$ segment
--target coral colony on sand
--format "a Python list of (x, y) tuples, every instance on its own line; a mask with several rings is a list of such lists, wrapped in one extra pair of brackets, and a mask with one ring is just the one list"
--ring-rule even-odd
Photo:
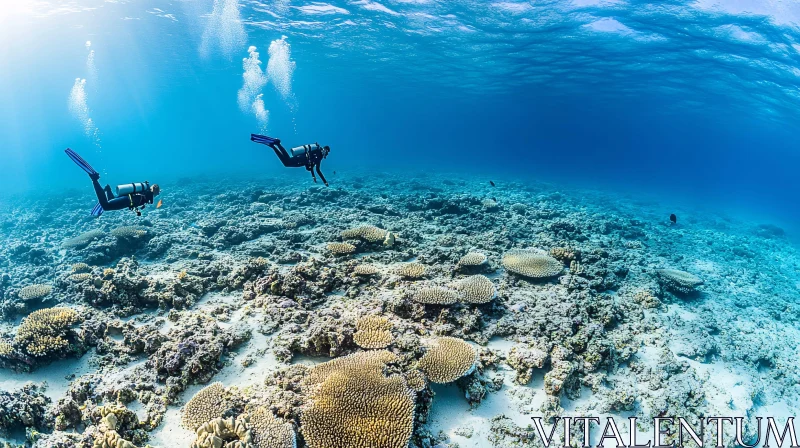
[[(310, 188), (302, 196), (286, 189), (283, 179), (173, 185), (170, 201), (184, 206), (160, 209), (131, 225), (130, 217), (109, 214), (101, 220), (78, 220), (83, 210), (73, 201), (15, 201), (0, 219), (6, 241), (0, 250), (0, 435), (13, 446), (60, 447), (370, 448), (591, 446), (682, 442), (717, 446), (752, 445), (759, 439), (777, 447), (789, 414), (780, 409), (797, 409), (796, 345), (773, 342), (791, 339), (800, 310), (796, 298), (782, 293), (796, 287), (800, 255), (779, 233), (754, 224), (701, 216), (680, 228), (646, 218), (660, 211), (595, 192), (557, 192), (549, 185), (508, 180), (487, 199), (487, 180), (462, 181), (428, 175), (426, 185), (436, 194), (420, 195), (404, 178), (371, 174), (368, 178), (339, 179), (335, 188)], [(22, 218), (32, 213), (63, 217), (32, 226)], [(213, 215), (191, 198), (199, 194), (213, 198)], [(788, 431), (783, 445), (796, 444)], [(748, 247), (738, 253), (722, 247)]]

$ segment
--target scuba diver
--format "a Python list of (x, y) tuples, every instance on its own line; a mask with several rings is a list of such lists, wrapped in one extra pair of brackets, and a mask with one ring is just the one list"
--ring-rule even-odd
[(251, 134), (251, 140), (254, 142), (264, 144), (272, 148), (285, 167), (305, 167), (310, 172), (315, 183), (317, 182), (314, 170), (314, 168), (326, 187), (329, 184), (320, 170), (320, 164), (322, 159), (326, 158), (330, 151), (330, 146), (320, 147), (319, 143), (309, 144), (291, 148), (291, 155), (281, 144), (281, 140), (257, 134)]
[[(160, 187), (156, 184), (150, 185), (148, 181), (118, 185), (115, 197), (110, 186), (101, 187), (99, 181), (100, 176), (98, 172), (91, 167), (87, 162), (71, 149), (67, 148), (65, 152), (76, 164), (88, 174), (92, 181), (95, 192), (97, 196), (98, 202), (92, 210), (92, 216), (100, 216), (104, 211), (128, 209), (134, 211), (138, 216), (142, 216), (140, 209), (144, 209), (146, 204), (153, 204), (154, 197), (160, 195)], [(162, 201), (159, 201), (156, 208), (160, 208)]]

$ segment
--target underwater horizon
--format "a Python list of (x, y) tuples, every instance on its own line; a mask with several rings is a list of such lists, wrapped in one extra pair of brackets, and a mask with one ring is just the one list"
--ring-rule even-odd
[[(31, 0), (0, 4), (0, 448), (536, 448), (544, 446), (540, 424), (555, 425), (553, 446), (580, 446), (584, 433), (573, 417), (618, 422), (625, 444), (597, 423), (584, 434), (593, 446), (616, 447), (679, 438), (661, 433), (659, 418), (683, 418), (694, 429), (720, 415), (741, 420), (718, 431), (726, 446), (782, 446), (766, 422), (796, 426), (800, 399), (800, 2), (780, 0)], [(716, 446), (716, 431), (702, 432), (703, 446)]]

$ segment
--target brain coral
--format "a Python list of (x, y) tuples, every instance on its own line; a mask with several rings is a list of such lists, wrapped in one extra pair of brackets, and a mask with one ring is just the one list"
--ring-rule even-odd
[(400, 266), (397, 270), (397, 274), (405, 278), (415, 279), (422, 278), (425, 274), (426, 270), (425, 266), (419, 263), (407, 263)]
[(442, 337), (435, 340), (428, 346), (427, 350), (419, 362), (418, 368), (427, 374), (429, 380), (436, 383), (448, 383), (454, 381), (471, 372), (474, 368), (477, 357), (477, 352), (470, 344), (458, 338)]
[(81, 262), (72, 265), (71, 268), (72, 273), (82, 273), (91, 271), (91, 267), (88, 264)]
[(458, 261), (458, 265), (467, 267), (478, 266), (485, 264), (487, 262), (487, 258), (484, 254), (477, 252), (470, 252), (465, 255)]
[(249, 426), (253, 436), (253, 444), (255, 448), (294, 448), (296, 445), (296, 436), (293, 427), (290, 423), (285, 423), (274, 417), (270, 410), (261, 406), (249, 414)]
[(353, 336), (354, 342), (361, 347), (367, 349), (377, 349), (384, 348), (393, 342), (393, 337), (391, 333), (392, 325), (387, 318), (378, 316), (365, 316), (356, 321), (356, 327), (357, 331)]
[(344, 239), (362, 239), (371, 243), (384, 242), (387, 236), (387, 231), (371, 225), (365, 225), (341, 231), (341, 237)]
[(118, 238), (123, 239), (140, 238), (146, 236), (148, 233), (147, 229), (141, 227), (133, 226), (123, 226), (113, 229), (111, 232), (112, 235)]
[(205, 423), (222, 416), (228, 404), (228, 394), (221, 382), (215, 382), (196, 393), (185, 405), (181, 422), (184, 427), (191, 430), (195, 430)]
[(456, 303), (458, 300), (458, 295), (453, 291), (446, 288), (435, 286), (427, 287), (420, 288), (413, 292), (411, 298), (416, 302), (425, 304), (446, 305), (450, 305)]
[(303, 413), (301, 423), (307, 445), (311, 448), (404, 448), (408, 445), (414, 422), (415, 394), (407, 385), (404, 378), (399, 375), (385, 376), (383, 371), (387, 363), (399, 361), (397, 356), (384, 350), (357, 353), (317, 365), (310, 370), (305, 380), (307, 386), (311, 387), (310, 403)]
[(24, 287), (20, 290), (19, 295), (20, 298), (26, 301), (29, 300), (33, 300), (42, 298), (48, 295), (52, 292), (52, 286), (48, 285), (40, 284), (35, 284)]
[(15, 345), (22, 347), (24, 351), (33, 356), (42, 357), (60, 352), (69, 347), (68, 334), (72, 325), (80, 320), (76, 311), (69, 308), (46, 308), (33, 312), (23, 319), (17, 331), (14, 341)]
[(327, 244), (327, 249), (332, 253), (336, 255), (340, 255), (349, 254), (355, 252), (356, 248), (353, 244), (345, 243), (332, 242)]
[(231, 417), (227, 419), (217, 418), (207, 422), (197, 428), (196, 432), (197, 438), (189, 448), (255, 448), (252, 432), (250, 431), (246, 417), (240, 416), (235, 419)]
[(493, 299), (496, 295), (496, 290), (492, 281), (484, 275), (474, 275), (459, 280), (453, 283), (454, 288), (461, 293), (461, 300), (466, 303), (479, 304), (487, 303)]
[(705, 281), (694, 275), (683, 271), (672, 269), (660, 269), (656, 271), (660, 280), (665, 287), (675, 292), (686, 294), (688, 294), (696, 290), (695, 287), (702, 285)]
[(509, 271), (526, 277), (535, 278), (544, 278), (556, 276), (562, 272), (563, 266), (561, 262), (539, 250), (526, 249), (524, 250), (512, 250), (504, 254), (502, 260), (503, 266)]
[(378, 268), (372, 265), (366, 264), (360, 264), (354, 267), (353, 272), (356, 275), (365, 276), (369, 276), (378, 273)]
[(105, 235), (104, 231), (100, 229), (96, 229), (81, 234), (73, 238), (65, 240), (62, 244), (63, 247), (68, 248), (79, 248), (83, 247), (87, 245), (96, 239), (100, 238)]

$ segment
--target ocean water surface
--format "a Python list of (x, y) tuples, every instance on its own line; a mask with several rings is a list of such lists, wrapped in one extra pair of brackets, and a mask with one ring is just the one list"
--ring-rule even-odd
[[(787, 417), (799, 410), (796, 349), (800, 336), (800, 254), (795, 250), (800, 229), (800, 3), (768, 0), (535, 0), (525, 1), (363, 0), (40, 0), (0, 5), (0, 395), (9, 403), (41, 402), (36, 423), (0, 419), (0, 439), (35, 447), (107, 437), (106, 406), (126, 406), (139, 420), (118, 425), (119, 436), (136, 445), (190, 446), (194, 429), (182, 424), (186, 402), (214, 380), (244, 393), (223, 414), (239, 417), (262, 405), (296, 433), (300, 446), (321, 446), (305, 413), (316, 399), (298, 371), (367, 349), (354, 340), (360, 318), (378, 313), (392, 323), (392, 368), (406, 374), (446, 336), (468, 341), (482, 360), (462, 378), (414, 391), (417, 420), (405, 441), (413, 446), (530, 446), (530, 417), (578, 414), (649, 417), (663, 412)], [(147, 206), (141, 218), (126, 210), (88, 217), (96, 199), (87, 176), (63, 154), (71, 147), (100, 172), (102, 185), (147, 181), (161, 185), (164, 207)], [(31, 312), (61, 306), (78, 312), (62, 348), (37, 356), (18, 336)], [(315, 183), (303, 168), (284, 168), (270, 148), (249, 141), (252, 133), (280, 138), (286, 147), (317, 142), (332, 149), (320, 166), (330, 186)], [(486, 275), (498, 292), (489, 304), (431, 305), (414, 294), (427, 287), (451, 288), (469, 275)], [(515, 272), (505, 256), (514, 249), (536, 249), (555, 256), (563, 270), (541, 282)], [(329, 244), (354, 243), (342, 231), (362, 224), (380, 227), (380, 239), (357, 238), (352, 250)], [(663, 269), (691, 274), (701, 281), (685, 291)], [(476, 270), (464, 270), (460, 257), (478, 251), (489, 259)], [(400, 275), (404, 262), (427, 266), (422, 280)], [(49, 294), (30, 300), (22, 288), (46, 284)], [(48, 382), (48, 389), (20, 394), (25, 381)], [(369, 278), (354, 273), (360, 263), (377, 269)], [(553, 391), (553, 378), (566, 384)]]

